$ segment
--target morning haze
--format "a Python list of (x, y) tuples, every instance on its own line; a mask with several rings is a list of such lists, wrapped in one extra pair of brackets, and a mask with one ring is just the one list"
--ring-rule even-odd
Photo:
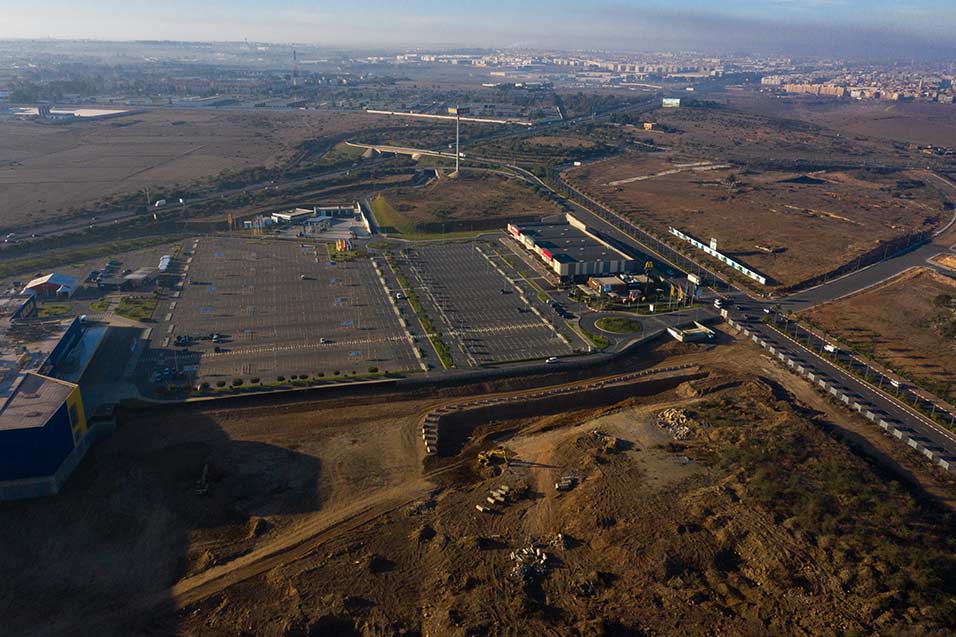
[(581, 636), (947, 636), (956, 634), (956, 542), (956, 100), (952, 5), (934, 1), (779, 0), (772, 2), (387, 2), (89, 2), (82, 7), (57, 1), (4, 7), (0, 35), (0, 600), (5, 635)]

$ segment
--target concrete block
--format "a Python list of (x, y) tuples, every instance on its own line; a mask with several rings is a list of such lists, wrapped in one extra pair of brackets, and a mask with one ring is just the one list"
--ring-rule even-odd
[(914, 439), (910, 438), (908, 441), (909, 446), (910, 446), (914, 449), (919, 450), (920, 446), (918, 442)]
[(869, 411), (865, 411), (865, 417), (871, 421), (874, 422), (876, 421), (876, 416), (873, 412)]
[(934, 459), (935, 455), (933, 451), (927, 448), (923, 448), (922, 451), (923, 455), (932, 460)]
[(950, 468), (950, 462), (941, 458), (940, 457), (937, 462), (940, 467), (948, 471)]
[(878, 423), (879, 426), (886, 431), (888, 431), (891, 427), (890, 423), (883, 419), (880, 419)]

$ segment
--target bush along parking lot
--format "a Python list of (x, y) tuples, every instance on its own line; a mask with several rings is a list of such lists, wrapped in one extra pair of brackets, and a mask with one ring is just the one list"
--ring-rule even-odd
[(116, 314), (133, 320), (142, 321), (146, 321), (150, 320), (157, 305), (157, 300), (155, 296), (125, 296), (121, 298), (116, 310)]

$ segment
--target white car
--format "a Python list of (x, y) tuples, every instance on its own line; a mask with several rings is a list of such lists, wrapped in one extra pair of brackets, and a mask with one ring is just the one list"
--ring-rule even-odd
[(319, 339), (320, 344), (327, 344), (330, 342), (329, 339), (323, 337)]
[(559, 362), (559, 358), (551, 356), (553, 357), (549, 357), (546, 361), (547, 364), (555, 364)]

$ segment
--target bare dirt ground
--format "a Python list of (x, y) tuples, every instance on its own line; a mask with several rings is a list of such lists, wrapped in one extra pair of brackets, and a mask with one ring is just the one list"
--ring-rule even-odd
[(876, 101), (872, 100), (865, 101), (788, 99), (731, 99), (727, 101), (736, 108), (780, 117), (804, 120), (847, 134), (894, 140), (901, 142), (956, 147), (956, 109), (947, 104), (912, 103)]
[(953, 395), (956, 381), (956, 301), (956, 281), (926, 268), (915, 268), (882, 284), (834, 302), (818, 306), (806, 312), (806, 317), (849, 344), (855, 349), (872, 356), (908, 377), (917, 378), (936, 386), (945, 395)]
[(35, 223), (65, 214), (70, 208), (108, 200), (111, 196), (152, 187), (185, 185), (198, 179), (252, 167), (275, 165), (292, 155), (297, 145), (308, 139), (364, 128), (385, 120), (364, 114), (243, 112), (206, 110), (154, 110), (110, 120), (55, 126), (24, 122), (0, 123), (0, 224)]
[(526, 139), (526, 142), (531, 145), (549, 147), (556, 147), (564, 149), (571, 149), (592, 148), (596, 146), (595, 142), (586, 138), (566, 135), (548, 135), (544, 136), (537, 136)]
[(944, 197), (922, 173), (903, 171), (887, 175), (861, 171), (824, 171), (804, 173), (757, 169), (703, 156), (676, 152), (626, 155), (571, 170), (568, 177), (608, 204), (665, 234), (673, 226), (707, 243), (711, 237), (718, 239), (718, 249), (786, 287), (830, 271), (890, 240), (937, 226), (944, 217)]
[(935, 261), (941, 265), (952, 270), (956, 270), (956, 255), (950, 254), (945, 254), (936, 258)]
[[(896, 481), (951, 495), (953, 485), (849, 412), (836, 411), (802, 381), (781, 371), (749, 344), (709, 349), (667, 344), (668, 364), (703, 362), (710, 375), (662, 394), (552, 416), (488, 423), (476, 430), (460, 455), (439, 466), (422, 463), (419, 418), (443, 400), (357, 399), (272, 407), (140, 415), (102, 445), (58, 498), (0, 506), (0, 569), (7, 583), (0, 595), (6, 630), (12, 634), (357, 635), (768, 635), (948, 635), (955, 621), (943, 601), (952, 589), (952, 547), (937, 512)], [(684, 409), (692, 421), (681, 441), (656, 425), (656, 415), (668, 406)], [(490, 515), (474, 509), (499, 485), (511, 486), (514, 499)], [(510, 462), (485, 468), (476, 463), (477, 452), (503, 446)], [(542, 564), (518, 564), (511, 553), (533, 546), (548, 555)], [(566, 474), (579, 480), (571, 491), (559, 494), (552, 484)], [(195, 492), (205, 466), (209, 493)], [(892, 477), (879, 467), (893, 459), (898, 468)]]

